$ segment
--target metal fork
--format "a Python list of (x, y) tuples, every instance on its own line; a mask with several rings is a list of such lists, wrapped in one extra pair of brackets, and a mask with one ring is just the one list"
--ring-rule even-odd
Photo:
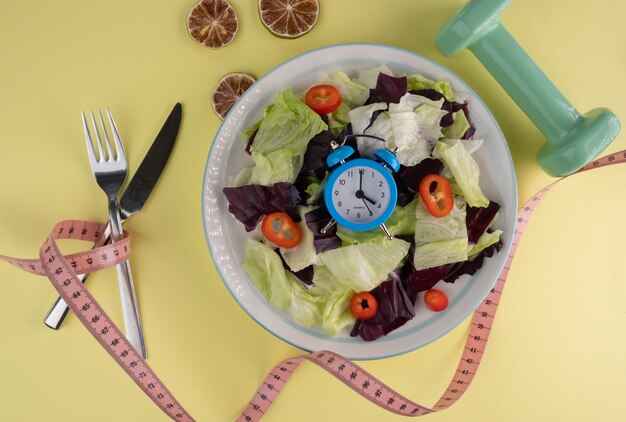
[[(112, 244), (120, 240), (122, 236), (122, 229), (118, 194), (127, 176), (128, 168), (126, 158), (117, 127), (108, 108), (106, 110), (115, 148), (112, 147), (101, 112), (98, 110), (102, 134), (105, 142), (103, 147), (99, 129), (93, 112), (90, 112), (98, 151), (98, 158), (96, 156), (91, 135), (84, 112), (81, 113), (88, 154), (93, 173), (97, 183), (107, 196), (109, 213)], [(126, 261), (116, 266), (125, 327), (126, 336), (135, 349), (145, 358), (146, 354), (141, 322), (129, 263)]]

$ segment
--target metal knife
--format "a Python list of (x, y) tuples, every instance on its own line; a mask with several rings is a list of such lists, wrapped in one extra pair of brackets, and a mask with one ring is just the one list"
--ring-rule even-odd
[[(123, 194), (120, 201), (121, 215), (123, 221), (141, 210), (154, 187), (166, 164), (174, 145), (180, 126), (182, 115), (182, 105), (177, 102), (171, 112)], [(59, 297), (44, 319), (44, 323), (49, 327), (56, 330), (60, 327), (69, 310), (68, 305)], [(108, 224), (104, 234), (107, 244), (110, 240), (110, 229)], [(87, 274), (77, 276), (83, 283), (87, 280)], [(138, 309), (137, 304), (134, 309)]]

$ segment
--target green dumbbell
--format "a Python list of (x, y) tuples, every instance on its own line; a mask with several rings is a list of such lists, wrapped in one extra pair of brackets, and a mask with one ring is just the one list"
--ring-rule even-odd
[(590, 162), (614, 140), (620, 129), (620, 122), (613, 112), (605, 108), (598, 108), (581, 115), (566, 99), (500, 23), (500, 16), (511, 0), (472, 0), (438, 33), (435, 42), (438, 49), (446, 56), (452, 56), (467, 47), (475, 55), (545, 136), (548, 142), (542, 148), (538, 155), (538, 162), (547, 173), (553, 176), (564, 176), (572, 173)]

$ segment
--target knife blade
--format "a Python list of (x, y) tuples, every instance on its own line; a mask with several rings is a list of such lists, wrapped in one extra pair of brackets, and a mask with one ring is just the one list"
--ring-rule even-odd
[(120, 204), (122, 218), (126, 219), (131, 215), (141, 210), (152, 191), (171, 153), (180, 125), (182, 114), (182, 105), (178, 102), (174, 107), (161, 129), (156, 138), (121, 197)]
[[(182, 118), (182, 105), (178, 102), (173, 108), (169, 115), (121, 197), (120, 203), (122, 222), (141, 210), (150, 195), (164, 168), (172, 151), (179, 129)], [(61, 298), (57, 298), (55, 303), (44, 318), (44, 324), (55, 330), (59, 329), (69, 311), (69, 307)], [(108, 243), (110, 236), (110, 229), (107, 225), (104, 235)], [(88, 273), (77, 276), (83, 283), (87, 280)]]

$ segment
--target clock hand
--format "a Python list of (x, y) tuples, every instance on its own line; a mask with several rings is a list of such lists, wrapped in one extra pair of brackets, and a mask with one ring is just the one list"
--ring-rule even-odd
[(367, 203), (364, 197), (360, 198), (363, 200), (365, 206), (368, 211), (370, 216), (374, 215), (373, 214), (368, 205), (367, 204)]
[(362, 199), (367, 201), (371, 203), (372, 205), (376, 205), (377, 203), (373, 200), (369, 198), (363, 194), (362, 196), (361, 194), (361, 197)]
[(359, 199), (367, 200), (369, 202), (373, 205), (374, 205), (378, 204), (373, 200), (367, 197), (362, 190), (360, 190), (356, 192), (356, 197)]
[[(363, 183), (362, 184), (363, 180), (364, 170), (360, 168), (359, 173), (359, 189), (355, 194), (358, 199), (363, 199), (365, 204), (365, 200), (371, 203), (372, 205), (376, 205), (376, 202), (369, 198), (365, 195), (362, 187)], [(372, 215), (371, 209), (367, 208), (371, 215)], [(367, 203), (366, 206), (367, 207)]]
[(359, 183), (359, 191), (362, 192), (362, 185), (364, 170), (360, 169), (362, 170), (359, 170), (359, 178), (360, 176)]

